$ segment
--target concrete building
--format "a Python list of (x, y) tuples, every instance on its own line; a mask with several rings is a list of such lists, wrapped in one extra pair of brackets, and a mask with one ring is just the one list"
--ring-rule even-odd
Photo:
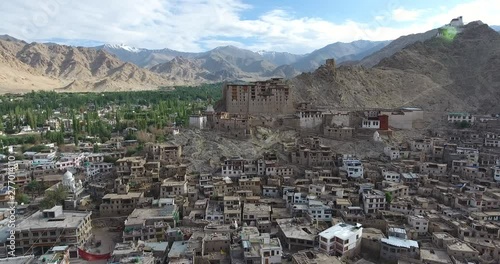
[(71, 244), (77, 246), (69, 252), (72, 257), (77, 257), (77, 247), (83, 246), (91, 237), (91, 212), (63, 211), (62, 206), (55, 206), (52, 208), (37, 212), (18, 223), (15, 228), (16, 242), (16, 255), (33, 254), (45, 253), (49, 249), (54, 246), (62, 244)]
[[(282, 259), (282, 248), (280, 240), (277, 238), (271, 238), (269, 233), (261, 233), (254, 227), (243, 227), (240, 233), (241, 240), (241, 248), (242, 254), (238, 256), (243, 259), (244, 263), (251, 264), (260, 264), (262, 263), (277, 264), (281, 263)], [(233, 247), (230, 254), (235, 255), (235, 251), (239, 251), (238, 249)]]
[(182, 150), (181, 146), (175, 144), (169, 143), (148, 143), (144, 146), (147, 153), (147, 159), (154, 161), (164, 161), (171, 163), (175, 163), (179, 161), (182, 154)]
[(225, 111), (231, 113), (255, 115), (256, 114), (291, 114), (295, 112), (290, 88), (282, 78), (274, 78), (266, 81), (260, 81), (248, 83), (234, 83), (226, 84), (223, 88), (223, 100), (225, 107)]
[(401, 155), (400, 156), (400, 151), (399, 149), (395, 147), (388, 146), (384, 148), (384, 154), (390, 158), (390, 160), (396, 160), (400, 159)]
[(427, 174), (437, 176), (441, 176), (446, 174), (447, 170), (447, 164), (443, 164), (428, 162), (423, 162), (420, 166), (420, 173), (423, 174)]
[(472, 115), (473, 114), (456, 112), (457, 113), (448, 113), (447, 118), (448, 122), (451, 123), (467, 122), (471, 124), (475, 122), (475, 117)]
[(242, 222), (250, 226), (256, 226), (260, 232), (266, 232), (271, 226), (271, 207), (268, 205), (260, 204), (244, 203), (243, 209)]
[(112, 216), (129, 215), (141, 203), (145, 202), (144, 195), (142, 192), (128, 192), (128, 185), (126, 185), (117, 193), (110, 193), (105, 195), (102, 200), (99, 210), (100, 216)]
[(289, 218), (285, 219), (276, 219), (279, 229), (278, 236), (283, 246), (287, 247), (289, 250), (296, 249), (314, 248), (317, 244), (316, 242), (317, 236), (319, 232), (310, 222), (302, 218)]
[(500, 165), (497, 165), (491, 168), (494, 180), (498, 182), (500, 182)]
[(224, 254), (229, 254), (230, 250), (230, 245), (231, 239), (230, 234), (224, 233), (205, 233), (205, 234), (202, 240), (202, 256), (204, 256), (208, 255), (212, 253), (219, 253), (224, 252)]
[(280, 195), (279, 188), (275, 186), (263, 186), (262, 191), (262, 195), (265, 197), (277, 198), (281, 196)]
[(247, 178), (249, 177), (242, 177), (239, 181), (239, 190), (244, 190), (251, 191), (254, 196), (260, 196), (262, 193), (261, 182), (261, 178), (257, 177)]
[(393, 199), (397, 198), (401, 198), (406, 197), (409, 195), (409, 187), (403, 184), (393, 183), (389, 182), (382, 190), (385, 194), (386, 193), (390, 194)]
[(144, 168), (146, 161), (144, 158), (140, 157), (126, 157), (124, 158), (118, 159), (116, 162), (116, 171), (119, 176), (124, 176), (141, 177), (143, 176), (145, 171)]
[(334, 139), (339, 140), (349, 139), (353, 137), (354, 133), (354, 128), (350, 127), (338, 127), (324, 126), (323, 131), (323, 135), (326, 137)]
[(56, 157), (56, 151), (54, 150), (46, 150), (38, 152), (37, 153), (33, 155), (33, 165), (44, 164), (53, 162)]
[(227, 224), (232, 224), (234, 223), (241, 224), (242, 218), (242, 209), (241, 198), (238, 196), (224, 196), (223, 200), (224, 206), (224, 223)]
[(332, 208), (326, 205), (321, 201), (315, 200), (309, 200), (308, 202), (307, 215), (310, 221), (313, 222), (320, 221), (329, 222), (332, 220), (332, 216), (333, 212)]
[(321, 143), (321, 139), (317, 137), (312, 137), (303, 139), (301, 143), (297, 144), (296, 148), (291, 151), (291, 159), (292, 163), (299, 164), (304, 166), (313, 167), (332, 167), (336, 159), (335, 153), (330, 147), (326, 146)]
[(322, 112), (318, 110), (308, 109), (298, 109), (296, 115), (299, 119), (299, 128), (303, 130), (305, 130), (318, 129), (323, 123), (323, 114)]
[(365, 118), (362, 120), (361, 127), (367, 129), (380, 129), (380, 121), (378, 117), (372, 117), (368, 118)]
[(187, 194), (187, 181), (176, 181), (167, 179), (162, 182), (160, 189), (160, 198), (172, 198), (178, 196), (182, 196), (186, 194)]
[(339, 223), (319, 233), (319, 250), (331, 255), (340, 256), (353, 256), (357, 254), (360, 248), (362, 233), (363, 229), (360, 224), (355, 225), (355, 226), (343, 223)]
[(125, 221), (123, 235), (122, 233), (123, 242), (132, 241), (165, 241), (165, 232), (172, 227), (176, 227), (177, 223), (179, 220), (179, 210), (173, 199), (160, 199), (154, 201), (153, 208), (135, 208)]
[(209, 221), (212, 223), (222, 223), (224, 219), (223, 206), (222, 206), (214, 201), (209, 201), (206, 207), (205, 212), (205, 220)]
[(364, 170), (362, 162), (360, 160), (352, 158), (344, 158), (342, 162), (342, 165), (341, 170), (346, 172), (348, 177), (353, 178), (363, 178), (364, 174)]
[(242, 175), (246, 173), (245, 169), (245, 165), (248, 164), (248, 161), (239, 157), (232, 157), (223, 161), (221, 165), (222, 175), (223, 177), (238, 178)]
[(203, 115), (191, 115), (189, 118), (189, 127), (199, 129), (205, 129), (207, 125), (207, 117)]
[(398, 263), (396, 261), (402, 257), (417, 259), (419, 255), (419, 245), (417, 241), (407, 239), (406, 231), (404, 229), (396, 228), (390, 228), (388, 232), (388, 238), (381, 238), (381, 251), (380, 256), (385, 262), (383, 263)]
[(415, 215), (409, 215), (408, 218), (408, 223), (411, 227), (415, 229), (418, 234), (422, 236), (426, 235), (428, 232), (428, 227), (429, 221), (425, 218), (423, 216), (419, 215), (413, 216)]
[(375, 213), (379, 210), (384, 210), (386, 205), (386, 197), (384, 192), (377, 190), (368, 190), (364, 192), (363, 192), (362, 196), (363, 206), (363, 210), (365, 214), (371, 214)]
[(446, 249), (449, 256), (454, 257), (459, 259), (478, 260), (479, 255), (479, 251), (472, 247), (466, 243), (462, 242), (457, 242), (446, 246)]
[(397, 183), (401, 182), (401, 174), (397, 172), (391, 171), (387, 171), (383, 170), (382, 173), (382, 175), (385, 181)]

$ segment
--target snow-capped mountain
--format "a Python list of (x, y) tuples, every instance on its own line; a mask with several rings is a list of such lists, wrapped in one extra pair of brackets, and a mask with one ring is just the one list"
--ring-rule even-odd
[(121, 49), (131, 52), (139, 52), (144, 49), (142, 49), (138, 48), (129, 46), (125, 44), (105, 44), (104, 46), (105, 48), (118, 50)]
[(198, 53), (190, 53), (177, 51), (169, 49), (149, 50), (150, 49), (138, 48), (133, 47), (123, 44), (106, 44), (104, 45), (95, 47), (95, 49), (104, 50), (116, 56), (124, 61), (133, 63), (141, 67), (150, 68), (158, 64), (167, 62), (171, 60), (176, 57), (180, 56), (190, 58), (194, 57)]

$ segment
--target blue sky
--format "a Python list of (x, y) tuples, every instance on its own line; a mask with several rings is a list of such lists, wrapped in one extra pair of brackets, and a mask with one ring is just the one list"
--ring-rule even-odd
[(500, 25), (500, 5), (498, 0), (453, 0), (447, 1), (369, 0), (334, 1), (320, 0), (286, 0), (274, 1), (256, 0), (252, 1), (240, 0), (91, 0), (84, 1), (68, 0), (47, 0), (41, 1), (20, 0), (16, 1), (0, 1), (0, 34), (7, 34), (29, 41), (48, 41), (72, 45), (94, 46), (104, 43), (118, 44), (122, 43), (130, 46), (149, 48), (168, 48), (183, 51), (204, 51), (222, 45), (232, 45), (253, 50), (270, 50), (306, 53), (337, 41), (348, 42), (361, 39), (370, 40), (389, 40), (404, 35), (426, 31), (448, 23), (453, 17), (464, 16), (464, 22), (480, 20), (491, 25)]

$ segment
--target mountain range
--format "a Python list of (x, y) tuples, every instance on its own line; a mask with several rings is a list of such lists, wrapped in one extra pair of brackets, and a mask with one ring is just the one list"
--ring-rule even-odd
[[(393, 41), (371, 41), (361, 40), (348, 43), (334, 43), (307, 54), (294, 54), (286, 52), (262, 51), (255, 52), (231, 46), (220, 47), (204, 52), (182, 52), (169, 49), (152, 50), (121, 45), (105, 45), (94, 47), (77, 47), (48, 43), (30, 43), (5, 35), (0, 35), (0, 92), (19, 91), (27, 91), (41, 89), (63, 89), (69, 91), (89, 91), (153, 89), (160, 86), (185, 85), (195, 85), (201, 83), (241, 80), (246, 81), (276, 77), (292, 78), (305, 72), (312, 72), (322, 65), (327, 58), (335, 58), (337, 65), (360, 65), (366, 68), (377, 67), (386, 58), (390, 58), (411, 45), (433, 39), (437, 33), (436, 29), (423, 33), (403, 36)], [(360, 68), (352, 68), (354, 72)]]

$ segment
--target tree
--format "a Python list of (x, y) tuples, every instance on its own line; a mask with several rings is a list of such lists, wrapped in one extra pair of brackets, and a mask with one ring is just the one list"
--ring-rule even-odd
[(105, 157), (104, 155), (103, 162), (109, 163), (113, 163), (114, 164), (117, 160), (117, 158), (113, 158), (110, 156), (106, 155)]
[(32, 181), (26, 185), (25, 189), (32, 194), (32, 197), (34, 197), (35, 193), (38, 195), (40, 195), (42, 190), (44, 189), (44, 186), (38, 181)]
[(60, 125), (60, 132), (64, 134), (66, 129), (64, 123), (65, 122), (61, 122)]
[(25, 194), (18, 190), (17, 192), (16, 190), (15, 198), (17, 203), (20, 204), (28, 204), (30, 201), (28, 195)]
[(468, 128), (472, 125), (470, 123), (464, 120), (465, 121), (462, 121), (458, 123), (457, 124), (458, 128), (463, 129)]
[(385, 194), (387, 204), (390, 204), (391, 203), (393, 198), (391, 193), (387, 192)]
[(65, 199), (66, 199), (68, 194), (67, 191), (64, 186), (60, 185), (58, 187), (53, 190), (47, 191), (45, 197), (40, 203), (40, 207), (44, 209), (51, 208), (56, 205), (63, 204)]
[(93, 153), (99, 153), (100, 151), (98, 144), (94, 144), (93, 147)]

